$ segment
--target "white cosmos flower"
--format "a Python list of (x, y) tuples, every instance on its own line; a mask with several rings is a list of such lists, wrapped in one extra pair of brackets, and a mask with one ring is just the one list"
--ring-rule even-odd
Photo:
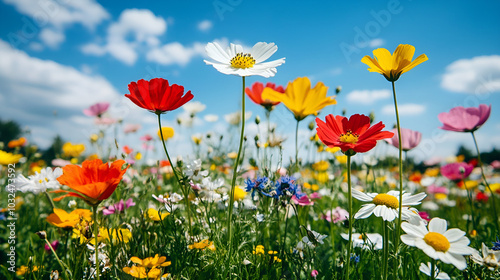
[(183, 105), (182, 108), (188, 113), (192, 115), (194, 115), (203, 111), (206, 107), (206, 105), (198, 101), (192, 101), (194, 102), (189, 102)]
[[(360, 247), (364, 249), (373, 249), (378, 250), (383, 249), (383, 236), (377, 233), (367, 233), (369, 234), (364, 233), (360, 234), (361, 233), (353, 233), (352, 236), (352, 242), (354, 247)], [(349, 235), (344, 233), (340, 234), (344, 240), (349, 240)]]
[(461, 270), (465, 269), (467, 265), (464, 255), (471, 255), (475, 250), (468, 246), (470, 242), (468, 238), (465, 236), (465, 232), (459, 229), (455, 228), (447, 230), (447, 221), (439, 218), (433, 218), (426, 227), (424, 223), (417, 225), (411, 224), (407, 222), (402, 223), (401, 227), (407, 234), (402, 235), (401, 238), (402, 242), (409, 246), (417, 247), (430, 257), (436, 260), (440, 260), (445, 263), (454, 265), (456, 267)]
[[(450, 279), (449, 275), (447, 273), (443, 272), (440, 271), (436, 265), (434, 273), (434, 278), (437, 279), (441, 279), (443, 280)], [(431, 276), (431, 264), (429, 261), (427, 264), (421, 263), (419, 269), (420, 271), (428, 276)]]
[(48, 189), (58, 189), (62, 186), (56, 179), (63, 174), (62, 168), (57, 167), (53, 171), (51, 167), (47, 167), (38, 172), (38, 171), (33, 175), (27, 177), (29, 178), (24, 177), (22, 174), (17, 177), (15, 185), (17, 191), (26, 192), (31, 192), (37, 194), (41, 192), (44, 192)]
[(244, 52), (242, 45), (231, 44), (225, 51), (216, 41), (212, 43), (208, 43), (205, 48), (208, 56), (216, 62), (204, 60), (206, 64), (211, 65), (223, 74), (230, 74), (244, 77), (249, 76), (257, 75), (265, 77), (273, 77), (277, 72), (276, 67), (279, 66), (285, 62), (285, 58), (280, 59), (268, 62), (264, 62), (277, 51), (277, 46), (273, 43), (257, 42), (249, 52)]
[[(373, 213), (376, 217), (381, 217), (386, 221), (393, 221), (399, 214), (399, 191), (390, 191), (386, 194), (368, 193), (364, 193), (354, 189), (352, 191), (352, 196), (361, 201), (368, 202), (372, 202), (364, 205), (354, 216), (355, 219), (361, 219), (368, 218)], [(426, 193), (421, 193), (414, 195), (403, 193), (402, 200), (402, 218), (405, 220), (412, 220), (420, 218), (418, 214), (407, 206), (411, 206), (420, 204), (422, 199), (426, 197)]]
[[(235, 112), (228, 114), (224, 115), (224, 118), (230, 125), (237, 126), (240, 124), (241, 120), (241, 112)], [(245, 119), (246, 121), (250, 119), (252, 115), (252, 112), (250, 111), (246, 112), (245, 113)]]

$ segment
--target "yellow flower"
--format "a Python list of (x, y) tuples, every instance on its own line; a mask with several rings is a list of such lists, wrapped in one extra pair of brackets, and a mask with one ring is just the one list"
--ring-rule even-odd
[(314, 172), (312, 177), (320, 183), (324, 183), (328, 182), (329, 176), (327, 172), (321, 171), (323, 172)]
[[(27, 273), (28, 271), (28, 267), (24, 265), (20, 265), (22, 266), (20, 267), (16, 270), (16, 275), (21, 276)], [(39, 270), (39, 268), (43, 268), (44, 267), (34, 266), (33, 266), (32, 270), (29, 272), (35, 272)]]
[(123, 270), (126, 273), (136, 278), (143, 279), (143, 278), (152, 279), (157, 279), (166, 278), (168, 275), (168, 273), (161, 276), (161, 271), (160, 269), (155, 267), (150, 269), (149, 271), (146, 271), (146, 268), (141, 266), (135, 266), (135, 265), (131, 267), (124, 267)]
[(2, 165), (6, 166), (10, 164), (14, 164), (18, 162), (23, 156), (24, 155), (18, 154), (14, 154), (10, 153), (0, 150), (0, 165)]
[(306, 182), (306, 183), (303, 184), (303, 187), (307, 189), (311, 189), (313, 191), (317, 191), (319, 190), (319, 186), (316, 184), (310, 184)]
[(264, 255), (265, 254), (264, 247), (263, 245), (257, 245), (255, 249), (254, 251), (253, 249), (253, 254), (260, 254)]
[(329, 167), (329, 163), (326, 161), (322, 160), (312, 164), (312, 166), (313, 170), (318, 171), (326, 171)]
[(273, 260), (274, 262), (278, 262), (279, 263), (283, 261), (276, 256), (274, 256)]
[(228, 158), (232, 159), (236, 159), (237, 157), (237, 153), (235, 152), (231, 152), (227, 154)]
[(344, 166), (347, 162), (347, 156), (345, 155), (339, 155), (341, 156), (336, 156), (337, 161), (341, 164), (344, 164)]
[(100, 137), (96, 134), (91, 134), (90, 137), (90, 142), (93, 143), (97, 142), (99, 138)]
[(476, 181), (467, 180), (469, 181), (465, 181), (465, 184), (464, 182), (463, 187), (467, 189), (471, 189), (475, 188), (480, 184)]
[(196, 145), (200, 145), (202, 141), (202, 138), (200, 137), (194, 136), (190, 137), (192, 138), (192, 140), (195, 144)]
[[(167, 140), (173, 137), (175, 133), (173, 128), (171, 127), (162, 127), (161, 129), (161, 133), (163, 133), (163, 136), (164, 140)], [(159, 138), (161, 141), (161, 136), (160, 131), (159, 129), (157, 133)]]
[(330, 153), (333, 154), (339, 151), (340, 151), (341, 148), (339, 147), (326, 147), (325, 151)]
[(334, 97), (326, 97), (328, 88), (322, 82), (318, 82), (315, 87), (311, 89), (311, 83), (308, 77), (300, 77), (291, 82), (289, 82), (284, 94), (273, 90), (269, 88), (264, 88), (262, 95), (263, 100), (268, 99), (275, 102), (281, 102), (294, 114), (295, 119), (299, 121), (310, 115), (317, 115), (320, 110), (329, 105), (332, 105), (337, 103)]
[(500, 192), (500, 183), (494, 183), (490, 184), (491, 191), (494, 192), (498, 192), (496, 193)]
[(142, 267), (152, 268), (160, 266), (160, 267), (164, 267), (172, 265), (170, 261), (166, 262), (166, 257), (164, 256), (159, 257), (159, 254), (157, 254), (153, 257), (148, 257), (144, 259), (143, 260), (137, 257), (131, 257), (130, 261), (131, 261), (138, 265)]
[(135, 160), (139, 160), (142, 159), (142, 153), (138, 152), (135, 156)]
[(378, 48), (373, 51), (374, 59), (368, 55), (363, 57), (361, 61), (369, 66), (368, 71), (373, 72), (377, 72), (381, 74), (389, 81), (393, 82), (398, 80), (401, 74), (407, 72), (419, 64), (429, 59), (423, 54), (419, 56), (414, 60), (412, 61), (415, 50), (415, 46), (404, 44), (406, 45), (400, 44), (396, 49), (392, 55), (386, 48)]
[(435, 177), (439, 175), (440, 170), (437, 166), (436, 168), (430, 168), (426, 169), (425, 173), (423, 173), (427, 176), (431, 177)]
[(69, 213), (62, 209), (54, 208), (52, 213), (46, 218), (48, 222), (55, 226), (65, 228), (69, 228), (76, 227), (74, 226), (82, 221), (82, 220), (91, 221), (92, 212), (87, 209), (76, 209)]
[(88, 156), (87, 159), (88, 160), (94, 160), (99, 158), (100, 157), (96, 154), (92, 154)]
[[(119, 242), (128, 243), (132, 237), (132, 234), (129, 229), (124, 228), (114, 229), (110, 229), (110, 230), (102, 226), (99, 230), (99, 237), (102, 237), (103, 240), (111, 240), (112, 243), (115, 244)], [(90, 243), (95, 244), (91, 242), (96, 239), (92, 239)], [(110, 239), (110, 235), (111, 233), (111, 237)]]
[(234, 201), (238, 201), (242, 200), (246, 196), (247, 192), (246, 192), (241, 188), (238, 186), (236, 186), (234, 190)]
[(447, 198), (447, 195), (443, 193), (436, 193), (435, 196), (436, 199), (439, 200), (443, 200)]
[(170, 213), (168, 212), (162, 213), (160, 218), (160, 216), (159, 211), (153, 208), (149, 208), (145, 213), (145, 217), (151, 219), (149, 220), (157, 221), (164, 220)]
[(216, 248), (215, 247), (213, 243), (213, 241), (209, 241), (208, 239), (205, 239), (199, 242), (195, 242), (194, 244), (188, 246), (189, 249), (196, 249), (203, 250), (206, 248), (210, 249), (211, 251), (215, 251)]
[(78, 157), (83, 153), (85, 149), (85, 145), (83, 144), (73, 144), (70, 142), (68, 142), (64, 144), (62, 148), (63, 152), (63, 155), (67, 157)]

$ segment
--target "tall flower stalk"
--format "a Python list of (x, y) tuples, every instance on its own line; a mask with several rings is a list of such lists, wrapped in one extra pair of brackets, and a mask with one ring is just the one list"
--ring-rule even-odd
[[(402, 212), (403, 190), (403, 162), (402, 153), (403, 149), (402, 144), (401, 129), (398, 110), (396, 92), (395, 87), (395, 83), (396, 82), (392, 81), (392, 86), (394, 105), (396, 118), (396, 122), (398, 139), (398, 160), (399, 182), (399, 208), (397, 226), (397, 236), (399, 237), (401, 234)], [(399, 238), (396, 238), (396, 242), (395, 247), (397, 251), (399, 244)]]
[(349, 238), (348, 242), (347, 257), (346, 255), (347, 261), (346, 274), (345, 279), (349, 280), (350, 270), (350, 264), (352, 245), (352, 227), (353, 219), (352, 200), (352, 196), (351, 175), (351, 155), (347, 155), (347, 172), (348, 194), (348, 203), (349, 221), (349, 225), (348, 234)]
[(232, 253), (232, 216), (234, 204), (234, 195), (237, 176), (238, 170), (237, 170), (239, 163), (243, 144), (245, 123), (245, 75), (242, 78), (242, 97), (241, 120), (241, 128), (239, 146), (237, 156), (235, 160), (233, 171), (233, 175), (231, 183), (230, 195), (228, 209), (228, 215), (227, 224), (229, 243), (228, 266), (230, 266), (230, 261)]

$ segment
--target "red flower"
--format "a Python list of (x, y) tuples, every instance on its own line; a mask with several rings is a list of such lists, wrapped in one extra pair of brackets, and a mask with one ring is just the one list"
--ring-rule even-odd
[(486, 203), (487, 202), (489, 197), (484, 193), (482, 192), (478, 192), (476, 195), (476, 201), (481, 202), (482, 202)]
[(285, 89), (281, 86), (275, 87), (277, 86), (273, 83), (269, 83), (269, 81), (264, 88), (263, 83), (259, 82), (255, 82), (252, 86), (251, 90), (248, 86), (245, 90), (245, 91), (249, 98), (255, 103), (264, 107), (268, 110), (272, 109), (272, 107), (277, 105), (281, 102), (273, 102), (267, 99), (263, 100), (262, 97), (262, 93), (268, 88), (278, 92), (283, 93), (285, 92)]
[(168, 80), (160, 78), (156, 78), (148, 81), (142, 79), (137, 82), (131, 82), (128, 86), (130, 93), (125, 95), (127, 97), (138, 106), (148, 110), (157, 114), (160, 114), (169, 111), (175, 110), (189, 101), (194, 97), (189, 90), (183, 97), (184, 91), (184, 87), (176, 84), (169, 85)]
[(334, 116), (330, 114), (326, 116), (326, 123), (320, 119), (316, 118), (318, 136), (324, 144), (330, 147), (340, 147), (343, 153), (349, 152), (348, 154), (353, 155), (359, 152), (366, 152), (377, 146), (375, 141), (393, 137), (394, 133), (387, 131), (381, 131), (386, 126), (380, 122), (370, 127), (370, 118), (367, 116), (358, 114), (352, 115), (349, 119), (342, 116)]
[(86, 160), (83, 162), (81, 167), (77, 165), (66, 165), (63, 169), (63, 174), (57, 180), (62, 184), (67, 186), (78, 193), (61, 190), (53, 191), (57, 193), (66, 192), (67, 194), (54, 199), (54, 201), (58, 201), (65, 197), (70, 196), (79, 197), (92, 206), (96, 206), (104, 200), (110, 197), (120, 182), (127, 168), (121, 169), (125, 162), (124, 160), (118, 160), (114, 162), (109, 166), (108, 163), (104, 163), (100, 159)]

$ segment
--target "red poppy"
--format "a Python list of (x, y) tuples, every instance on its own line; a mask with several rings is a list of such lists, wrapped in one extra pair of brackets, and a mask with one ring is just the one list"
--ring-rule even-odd
[(169, 111), (175, 110), (189, 101), (194, 97), (189, 90), (183, 97), (184, 91), (184, 87), (176, 84), (169, 85), (168, 80), (160, 78), (156, 78), (148, 81), (142, 79), (137, 82), (131, 82), (128, 86), (130, 93), (125, 95), (127, 97), (138, 106), (148, 110), (157, 114), (160, 114)]
[(252, 86), (252, 88), (246, 88), (245, 91), (249, 98), (255, 103), (264, 107), (268, 110), (272, 109), (272, 107), (277, 105), (281, 102), (273, 102), (267, 99), (263, 100), (262, 97), (262, 93), (268, 88), (273, 90), (277, 92), (284, 93), (285, 89), (281, 86), (275, 87), (277, 86), (273, 83), (269, 83), (269, 81), (264, 88), (263, 83), (259, 82), (255, 82)]
[(486, 203), (487, 202), (489, 197), (484, 193), (482, 192), (478, 192), (476, 195), (476, 201), (481, 202), (482, 202)]
[(324, 144), (330, 147), (337, 147), (341, 148), (342, 152), (349, 155), (353, 155), (359, 152), (366, 152), (377, 146), (375, 141), (393, 137), (394, 133), (387, 131), (381, 131), (386, 126), (380, 122), (370, 127), (370, 118), (367, 116), (358, 114), (352, 115), (349, 119), (342, 116), (334, 116), (330, 114), (326, 116), (326, 123), (320, 119), (316, 118), (318, 136)]
[(117, 160), (108, 165), (108, 163), (104, 163), (99, 159), (93, 160), (86, 160), (83, 162), (81, 167), (77, 165), (68, 165), (63, 168), (63, 174), (57, 180), (62, 184), (76, 191), (78, 193), (61, 190), (53, 191), (57, 193), (66, 192), (67, 194), (53, 200), (58, 201), (65, 197), (70, 196), (78, 197), (84, 200), (91, 206), (95, 206), (104, 200), (110, 197), (120, 182), (127, 168), (121, 169), (125, 162), (124, 160)]

